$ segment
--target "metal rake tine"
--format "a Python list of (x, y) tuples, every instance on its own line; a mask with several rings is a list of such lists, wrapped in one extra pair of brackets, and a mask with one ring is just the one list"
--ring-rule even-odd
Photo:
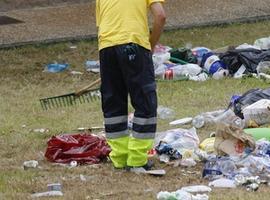
[(63, 98), (59, 98), (61, 99), (64, 106), (65, 108), (67, 106), (64, 98), (62, 97)]
[(54, 98), (54, 100), (56, 107), (57, 108), (61, 107), (59, 103), (58, 98)]
[(46, 102), (46, 107), (47, 109), (51, 109), (50, 100), (51, 99), (47, 99)]
[(59, 106), (57, 99), (58, 98), (54, 98), (54, 102), (56, 107), (58, 108)]
[(67, 98), (67, 103), (68, 101), (69, 105), (73, 105), (72, 101), (71, 96), (69, 96), (65, 97)]
[(68, 102), (69, 100), (70, 105), (74, 105), (73, 104), (72, 96), (67, 96)]
[(56, 97), (54, 100), (54, 101), (57, 108), (61, 106), (59, 104)]
[(71, 99), (72, 103), (76, 105), (76, 100), (75, 96), (71, 96)]
[(63, 97), (63, 99), (64, 103), (65, 101), (66, 106), (70, 106), (69, 101), (67, 96)]
[(81, 96), (83, 103), (87, 102), (85, 94), (81, 95)]
[(55, 99), (50, 99), (50, 100), (52, 107), (55, 107), (54, 100)]
[(40, 99), (40, 103), (43, 110), (47, 110), (46, 106), (43, 99)]
[(64, 107), (62, 105), (61, 98), (57, 98), (59, 106), (60, 107)]
[(88, 92), (85, 96), (87, 102), (89, 103), (90, 101), (89, 97), (89, 93)]
[(82, 104), (82, 102), (80, 98), (80, 96), (76, 98), (79, 100), (80, 104)]

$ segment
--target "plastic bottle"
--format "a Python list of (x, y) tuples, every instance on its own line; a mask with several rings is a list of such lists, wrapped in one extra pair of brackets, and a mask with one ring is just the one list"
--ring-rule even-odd
[(222, 160), (224, 161), (220, 161), (219, 164), (220, 171), (226, 176), (233, 176), (233, 175), (235, 172), (237, 168), (236, 167), (233, 161), (229, 160)]
[(222, 114), (215, 119), (215, 122), (218, 123), (224, 123), (230, 125), (232, 125), (241, 129), (243, 129), (245, 126), (245, 121), (240, 118), (241, 117), (236, 116), (234, 112), (230, 109), (227, 110)]
[(189, 76), (195, 76), (199, 74), (202, 70), (201, 67), (196, 64), (186, 64), (184, 65), (178, 65), (169, 69), (168, 68), (165, 72), (164, 79), (171, 79), (176, 80), (183, 79), (185, 76), (188, 79)]
[(161, 119), (170, 119), (174, 117), (175, 113), (172, 109), (166, 107), (160, 106), (159, 106), (157, 110), (158, 115), (160, 118)]
[(197, 115), (199, 116), (194, 117), (192, 121), (192, 125), (196, 128), (202, 128), (205, 124), (205, 120), (203, 116), (201, 115)]
[(215, 111), (202, 113), (198, 115), (193, 118), (192, 125), (196, 128), (201, 128), (206, 125), (209, 124), (215, 124), (216, 122), (216, 118), (222, 114), (223, 112), (224, 114), (224, 110), (219, 110)]

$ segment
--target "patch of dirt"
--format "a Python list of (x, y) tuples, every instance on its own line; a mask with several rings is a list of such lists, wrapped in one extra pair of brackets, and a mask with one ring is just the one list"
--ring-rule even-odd
[(82, 3), (86, 3), (93, 0), (0, 0), (0, 12), (11, 11), (9, 10), (25, 9), (39, 7), (55, 6), (59, 5), (68, 4), (72, 4), (77, 3), (75, 4)]

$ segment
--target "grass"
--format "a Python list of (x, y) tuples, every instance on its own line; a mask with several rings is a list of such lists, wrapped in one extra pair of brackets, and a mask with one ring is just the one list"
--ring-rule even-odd
[[(68, 108), (62, 108), (46, 111), (42, 111), (38, 101), (39, 98), (67, 93), (84, 86), (96, 79), (98, 75), (86, 73), (84, 69), (84, 64), (87, 59), (98, 59), (97, 41), (83, 41), (74, 43), (64, 43), (45, 45), (29, 46), (0, 50), (0, 145), (0, 199), (28, 199), (31, 193), (46, 190), (46, 183), (62, 182), (65, 196), (58, 199), (154, 199), (157, 193), (162, 190), (174, 191), (185, 185), (207, 183), (200, 178), (202, 166), (200, 165), (189, 170), (197, 172), (186, 177), (181, 169), (159, 165), (166, 169), (168, 174), (161, 178), (145, 176), (139, 176), (127, 173), (113, 171), (109, 162), (96, 166), (83, 166), (71, 170), (63, 167), (55, 166), (45, 161), (42, 154), (46, 148), (46, 141), (53, 135), (65, 132), (72, 132), (79, 127), (101, 126), (103, 122), (99, 101)], [(232, 94), (240, 94), (252, 88), (267, 88), (269, 84), (254, 78), (237, 80), (228, 78), (223, 80), (211, 80), (204, 82), (193, 82), (189, 81), (177, 82), (158, 82), (158, 89), (159, 105), (170, 107), (175, 111), (175, 118), (194, 116), (202, 112), (226, 108)], [(236, 24), (228, 26), (201, 28), (166, 32), (162, 37), (161, 42), (172, 47), (180, 47), (189, 44), (196, 46), (205, 46), (213, 49), (228, 45), (238, 45), (244, 43), (252, 43), (259, 38), (269, 36), (270, 21), (248, 24)], [(215, 190), (211, 195), (211, 199), (269, 199), (269, 193), (267, 187), (262, 187), (258, 193), (247, 193), (244, 189), (226, 190)], [(54, 61), (64, 61), (70, 63), (70, 70), (81, 71), (84, 75), (71, 75), (68, 71), (57, 74), (50, 74), (42, 72), (46, 63)], [(21, 166), (24, 160), (39, 159), (42, 169), (24, 171)], [(208, 127), (197, 130), (201, 139), (208, 136), (210, 132), (214, 131), (214, 127)], [(169, 120), (158, 120), (158, 131), (164, 131), (171, 128), (168, 124)], [(33, 130), (38, 128), (49, 128), (49, 133), (37, 133)], [(82, 182), (79, 178), (80, 173), (88, 177), (87, 182)], [(70, 45), (76, 45), (78, 49), (71, 49)], [(129, 190), (125, 189), (128, 182), (131, 186)]]

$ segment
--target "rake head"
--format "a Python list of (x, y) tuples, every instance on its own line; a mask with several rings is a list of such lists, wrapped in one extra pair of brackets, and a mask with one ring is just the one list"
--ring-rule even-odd
[(80, 103), (80, 104), (94, 101), (95, 100), (100, 99), (100, 93), (99, 89), (93, 89), (78, 95), (76, 92), (58, 96), (50, 97), (39, 99), (41, 106), (43, 110), (46, 110), (54, 108), (65, 107), (72, 106)]

